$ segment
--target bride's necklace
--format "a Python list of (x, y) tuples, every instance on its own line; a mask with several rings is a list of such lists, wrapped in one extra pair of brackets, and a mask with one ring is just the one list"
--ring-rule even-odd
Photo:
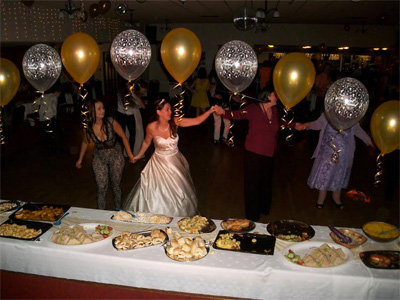
[(158, 127), (161, 132), (167, 132), (169, 128), (169, 123), (165, 129), (162, 129), (160, 124), (158, 124)]

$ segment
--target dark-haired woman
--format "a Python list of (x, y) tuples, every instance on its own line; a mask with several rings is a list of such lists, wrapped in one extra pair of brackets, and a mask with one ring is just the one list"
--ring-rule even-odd
[(110, 177), (113, 192), (115, 208), (120, 208), (121, 204), (121, 182), (123, 170), (125, 163), (125, 159), (123, 153), (121, 144), (116, 141), (116, 135), (120, 136), (123, 142), (126, 151), (131, 161), (134, 162), (134, 158), (126, 136), (119, 123), (111, 118), (105, 118), (105, 111), (103, 103), (97, 100), (89, 100), (89, 120), (87, 129), (84, 130), (80, 153), (76, 166), (79, 170), (82, 166), (82, 160), (86, 152), (90, 139), (95, 143), (92, 165), (97, 187), (97, 200), (99, 209), (105, 209), (106, 205), (106, 195), (108, 187), (108, 181)]
[(201, 124), (212, 113), (219, 109), (215, 106), (211, 107), (208, 111), (196, 118), (184, 118), (180, 119), (172, 116), (172, 112), (170, 103), (164, 99), (155, 101), (155, 113), (152, 120), (148, 125), (146, 129), (146, 136), (139, 152), (134, 158), (135, 162), (143, 156), (153, 140), (155, 151), (142, 171), (140, 178), (127, 198), (123, 206), (127, 210), (169, 215), (170, 216), (194, 216), (197, 212), (197, 199), (194, 185), (190, 173), (188, 162), (181, 153), (178, 148), (178, 127), (187, 127)]

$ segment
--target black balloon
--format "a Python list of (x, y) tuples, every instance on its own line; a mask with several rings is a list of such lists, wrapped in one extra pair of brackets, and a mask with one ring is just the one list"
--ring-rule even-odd
[(100, 12), (99, 5), (95, 3), (95, 4), (90, 5), (89, 9), (89, 13), (90, 17), (94, 18), (99, 15)]
[(109, 1), (101, 0), (98, 5), (100, 10), (100, 14), (104, 14), (110, 10), (111, 6), (111, 2)]
[(21, 1), (24, 5), (30, 8), (34, 3), (34, 0), (29, 0), (31, 1)]

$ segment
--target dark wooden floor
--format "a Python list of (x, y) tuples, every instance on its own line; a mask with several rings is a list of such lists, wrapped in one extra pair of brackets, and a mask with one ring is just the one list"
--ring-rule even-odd
[[(345, 205), (345, 209), (341, 211), (334, 207), (332, 203), (327, 201), (323, 210), (315, 210), (314, 205), (319, 191), (309, 189), (306, 182), (313, 163), (311, 157), (318, 140), (318, 132), (295, 132), (294, 146), (288, 146), (283, 139), (287, 134), (281, 131), (279, 147), (275, 157), (272, 210), (270, 216), (262, 216), (260, 222), (266, 223), (279, 219), (293, 219), (316, 225), (330, 225), (352, 227), (361, 227), (364, 223), (374, 220), (384, 221), (399, 225), (399, 210), (398, 191), (394, 202), (384, 201), (384, 181), (377, 189), (373, 185), (373, 178), (376, 171), (375, 161), (378, 152), (367, 147), (358, 140), (350, 183), (348, 190), (356, 188), (366, 193), (372, 199), (370, 204), (354, 201), (345, 197), (345, 190), (342, 194), (342, 201)], [(6, 146), (2, 146), (1, 161), (1, 199), (8, 199), (70, 205), (91, 208), (96, 208), (95, 183), (91, 167), (92, 147), (88, 151), (81, 170), (75, 169), (81, 138), (79, 113), (69, 114), (62, 112), (60, 118), (64, 129), (63, 148), (66, 152), (56, 156), (49, 156), (44, 150), (42, 138), (38, 127), (30, 127), (27, 122), (11, 130)], [(210, 218), (219, 219), (244, 216), (243, 193), (243, 147), (246, 130), (246, 122), (236, 122), (234, 127), (235, 147), (229, 148), (225, 144), (213, 145), (213, 121), (210, 117), (205, 124), (190, 128), (181, 128), (179, 132), (180, 138), (179, 147), (189, 162), (193, 179), (198, 193), (199, 207), (201, 214)], [(123, 196), (127, 195), (139, 177), (147, 160), (142, 160), (134, 164), (126, 164), (123, 177)], [(111, 191), (108, 195), (107, 209), (113, 208)], [(151, 147), (146, 156), (148, 160), (153, 150)]]

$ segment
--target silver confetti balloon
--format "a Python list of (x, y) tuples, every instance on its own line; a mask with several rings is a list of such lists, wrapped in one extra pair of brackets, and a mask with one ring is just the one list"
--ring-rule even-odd
[(24, 55), (22, 63), (22, 66), (24, 74), (29, 83), (39, 91), (44, 92), (54, 85), (54, 84), (58, 79), (61, 73), (62, 68), (62, 64), (61, 59), (59, 55), (54, 48), (49, 46), (45, 44), (37, 44), (28, 49)]
[(110, 50), (111, 60), (115, 68), (120, 75), (127, 80), (133, 80), (137, 78), (145, 71), (149, 64), (151, 57), (151, 47), (147, 38), (141, 33), (135, 30), (125, 30), (116, 36), (113, 41)]
[(343, 78), (333, 83), (329, 88), (326, 94), (324, 102), (326, 116), (332, 126), (339, 130), (344, 130), (348, 129), (360, 121), (366, 112), (369, 104), (369, 97), (368, 92), (364, 85), (359, 81), (353, 78)]
[(257, 56), (253, 49), (245, 42), (238, 40), (233, 40), (223, 45), (218, 52), (215, 59), (215, 67), (217, 75), (226, 88), (233, 92), (238, 93), (246, 89), (256, 76), (258, 64)]

